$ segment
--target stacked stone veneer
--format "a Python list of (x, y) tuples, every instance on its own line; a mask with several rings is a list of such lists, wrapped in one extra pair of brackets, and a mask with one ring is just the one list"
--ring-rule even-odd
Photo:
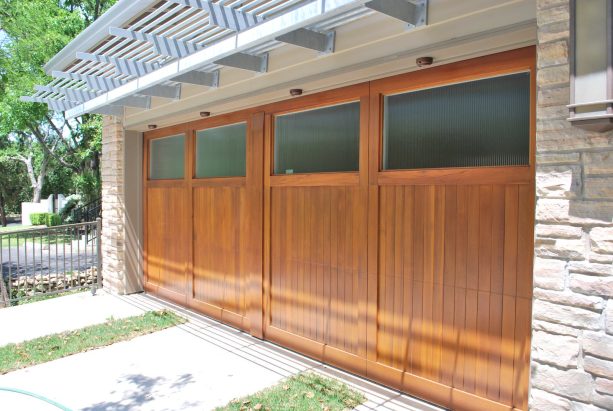
[(103, 120), (102, 149), (102, 253), (104, 288), (116, 293), (126, 294), (125, 263), (125, 222), (124, 193), (124, 141), (125, 135), (121, 118), (105, 116)]
[(588, 132), (573, 126), (567, 121), (569, 98), (569, 0), (537, 0), (538, 47), (538, 63), (536, 212), (532, 360), (530, 406), (531, 410), (613, 410), (613, 132)]

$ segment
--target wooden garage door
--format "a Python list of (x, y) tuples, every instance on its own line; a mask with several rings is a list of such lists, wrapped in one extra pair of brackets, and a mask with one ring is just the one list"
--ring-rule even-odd
[[(185, 135), (184, 176), (162, 179), (148, 172), (145, 187), (147, 289), (262, 337), (452, 409), (526, 410), (528, 397), (534, 216), (535, 50), (529, 47), (268, 105), (256, 109), (148, 133), (145, 166), (149, 170), (149, 158), (165, 158), (152, 143), (159, 138), (163, 150), (177, 150), (162, 137)], [(244, 175), (198, 176), (198, 136), (207, 130), (244, 123), (246, 136)], [(177, 169), (161, 167), (164, 173), (177, 174)]]
[[(200, 311), (237, 327), (250, 330), (250, 317), (254, 315), (256, 324), (261, 323), (261, 297), (250, 291), (255, 283), (261, 290), (262, 242), (262, 208), (263, 116), (248, 112), (241, 112), (147, 133), (146, 177), (145, 184), (146, 237), (145, 285), (147, 290)], [(164, 149), (169, 136), (179, 135), (183, 137), (183, 151), (179, 153), (177, 148)], [(176, 170), (180, 161), (182, 172)], [(162, 151), (156, 151), (157, 146), (162, 147)]]

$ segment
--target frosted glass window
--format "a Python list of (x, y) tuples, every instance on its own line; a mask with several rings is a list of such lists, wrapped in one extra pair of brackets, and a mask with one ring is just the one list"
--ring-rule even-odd
[(246, 136), (247, 128), (245, 123), (240, 123), (231, 125), (203, 130), (197, 132), (196, 143), (196, 178), (246, 176)]
[(184, 176), (185, 154), (185, 135), (174, 136), (150, 140), (150, 179), (156, 180), (159, 179), (182, 179)]
[(511, 75), (457, 84), (385, 97), (384, 114), (383, 169), (402, 169), (524, 165), (529, 164), (530, 120), (530, 73), (520, 73)]
[(358, 171), (359, 164), (360, 104), (356, 102), (275, 117), (274, 173), (277, 174), (310, 173), (325, 172), (337, 172)]
[(602, 101), (607, 100), (607, 0), (582, 0), (575, 3), (576, 10), (575, 23), (576, 30), (575, 39), (575, 103), (584, 103)]

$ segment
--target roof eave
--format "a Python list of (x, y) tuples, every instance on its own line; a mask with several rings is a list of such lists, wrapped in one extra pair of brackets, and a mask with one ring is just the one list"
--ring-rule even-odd
[(112, 26), (116, 27), (120, 27), (158, 2), (159, 0), (120, 0), (92, 24), (83, 31), (50, 60), (44, 67), (45, 72), (50, 75), (53, 70), (64, 71), (76, 58), (76, 52), (90, 49), (108, 37), (108, 28)]

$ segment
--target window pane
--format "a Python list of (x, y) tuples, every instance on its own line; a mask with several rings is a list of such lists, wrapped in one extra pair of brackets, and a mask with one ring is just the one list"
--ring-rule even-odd
[(152, 140), (150, 142), (150, 179), (182, 179), (184, 175), (185, 149), (185, 139), (184, 134)]
[(246, 123), (241, 123), (226, 126), (208, 129), (197, 132), (196, 143), (196, 178), (217, 177), (246, 176)]
[(283, 174), (325, 172), (358, 171), (359, 166), (359, 150), (360, 106), (357, 102), (275, 117), (275, 147), (274, 170), (275, 174)]
[(575, 103), (581, 103), (603, 101), (607, 99), (607, 55), (605, 51), (607, 47), (607, 0), (595, 0), (585, 1), (576, 1), (576, 12), (575, 25), (576, 29), (575, 40)]
[(521, 165), (527, 165), (529, 161), (530, 121), (530, 73), (522, 73), (512, 75), (452, 85), (385, 97), (383, 169), (405, 169)]

